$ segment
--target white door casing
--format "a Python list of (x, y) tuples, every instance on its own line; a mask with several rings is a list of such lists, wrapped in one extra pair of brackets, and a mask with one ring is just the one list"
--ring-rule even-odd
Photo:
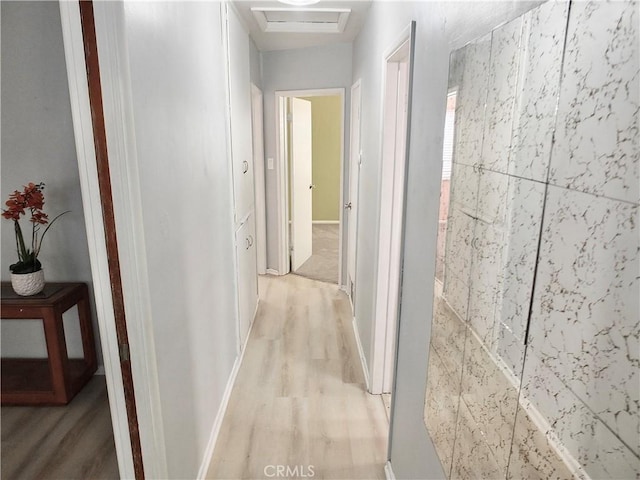
[(349, 178), (349, 190), (348, 203), (345, 207), (345, 212), (348, 217), (347, 271), (347, 292), (350, 298), (355, 311), (354, 297), (355, 289), (357, 244), (358, 198), (361, 157), (360, 132), (361, 98), (361, 83), (359, 79), (351, 88), (351, 108), (350, 141)]
[(311, 113), (311, 102), (297, 98), (291, 98), (291, 204), (292, 208), (291, 223), (292, 240), (291, 265), (293, 271), (297, 270), (312, 256), (312, 136)]
[(266, 274), (266, 208), (265, 185), (264, 156), (263, 102), (263, 96), (262, 91), (255, 85), (251, 84), (252, 99), (251, 103), (252, 109), (253, 156), (255, 192), (255, 217), (256, 239), (257, 267), (257, 274)]
[(410, 119), (408, 108), (410, 93), (410, 78), (414, 24), (410, 24), (386, 55), (384, 65), (383, 109), (382, 129), (383, 133), (382, 152), (379, 230), (378, 235), (378, 256), (376, 278), (376, 295), (374, 299), (374, 309), (375, 313), (371, 353), (370, 392), (376, 394), (392, 392), (393, 388), (402, 276), (402, 236), (404, 225), (404, 210), (406, 157), (408, 152), (408, 123)]

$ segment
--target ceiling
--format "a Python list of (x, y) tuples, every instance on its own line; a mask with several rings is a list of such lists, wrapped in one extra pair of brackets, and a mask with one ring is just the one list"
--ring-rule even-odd
[(293, 49), (353, 41), (359, 32), (371, 4), (371, 0), (341, 1), (323, 0), (312, 5), (297, 7), (275, 0), (236, 0), (232, 2), (260, 51)]

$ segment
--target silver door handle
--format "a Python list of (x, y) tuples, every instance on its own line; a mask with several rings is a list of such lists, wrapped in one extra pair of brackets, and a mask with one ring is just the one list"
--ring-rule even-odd
[(243, 161), (243, 173), (247, 173), (249, 168), (249, 163), (247, 161)]
[(345, 210), (346, 209), (352, 209), (352, 203), (350, 202), (344, 205)]

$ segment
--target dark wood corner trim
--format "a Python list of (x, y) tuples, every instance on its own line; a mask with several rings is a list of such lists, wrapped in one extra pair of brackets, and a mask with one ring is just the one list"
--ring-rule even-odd
[[(118, 345), (128, 347), (128, 340), (118, 250), (107, 146), (96, 36), (93, 3), (89, 0), (80, 0), (80, 10), (92, 119), (100, 194), (105, 232), (109, 274), (110, 277)], [(144, 473), (139, 430), (130, 359), (120, 359), (129, 431), (132, 449), (135, 476), (136, 480), (144, 480)]]

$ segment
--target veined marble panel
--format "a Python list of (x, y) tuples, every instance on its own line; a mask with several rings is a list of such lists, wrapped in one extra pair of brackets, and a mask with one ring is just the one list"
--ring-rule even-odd
[(555, 450), (549, 438), (544, 430), (539, 429), (537, 425), (533, 422), (524, 408), (520, 405), (517, 412), (513, 438), (513, 443), (508, 466), (507, 479), (512, 480), (573, 480), (575, 477)]
[(462, 72), (462, 83), (457, 86), (457, 95), (455, 119), (455, 141), (453, 162), (468, 165), (474, 165), (479, 164), (482, 146), (483, 129), (491, 46), (491, 33), (463, 47), (464, 65)]
[(518, 72), (520, 57), (520, 42), (522, 30), (523, 18), (519, 17), (492, 32), (491, 55), (484, 127), (482, 156), (480, 164), (486, 169), (507, 174), (512, 134), (514, 106), (516, 101)]
[[(515, 384), (519, 384), (525, 359), (525, 346), (524, 341), (520, 336), (516, 336), (512, 330), (504, 323), (500, 323), (496, 344), (496, 357), (501, 360), (509, 372), (508, 374), (512, 379)], [(505, 305), (513, 311), (517, 311), (517, 307), (513, 307), (507, 304), (511, 302), (504, 302), (501, 308), (505, 309)]]
[(473, 329), (490, 351), (494, 351), (495, 344), (498, 332), (498, 317), (496, 313), (500, 293), (502, 289), (504, 274), (502, 266), (502, 257), (504, 245), (503, 240), (504, 235), (501, 228), (478, 221), (475, 230), (476, 234), (473, 243), (475, 247), (472, 252), (472, 265), (469, 283), (469, 299), (468, 322)]
[(508, 204), (508, 200), (510, 177), (506, 174), (490, 171), (483, 170), (479, 177), (478, 196), (476, 212), (476, 216), (481, 220), (487, 223), (495, 225), (500, 229), (504, 225)]
[(450, 473), (455, 437), (455, 432), (460, 391), (460, 375), (452, 375), (446, 368), (439, 354), (434, 350), (432, 345), (429, 357), (426, 398), (424, 415), (424, 419), (444, 471), (446, 475)]
[(445, 278), (450, 275), (453, 275), (468, 282), (471, 265), (471, 243), (473, 238), (474, 226), (475, 220), (468, 215), (455, 202), (450, 204), (449, 217), (447, 223), (446, 248), (445, 249), (444, 264)]
[(443, 294), (444, 297), (451, 307), (459, 317), (466, 321), (468, 314), (468, 306), (469, 294), (468, 277), (463, 280), (456, 276), (451, 274), (446, 276)]
[(452, 460), (451, 479), (495, 479), (504, 478), (506, 472), (498, 464), (487, 442), (487, 436), (492, 433), (484, 430), (476, 423), (465, 402), (460, 401), (457, 420), (455, 446), (453, 451), (454, 455)]
[[(508, 462), (519, 392), (507, 378), (495, 362), (491, 352), (484, 347), (478, 337), (469, 332), (466, 341), (461, 388), (462, 399), (478, 427), (485, 434), (484, 439), (491, 451), (499, 469), (501, 478), (505, 477)], [(461, 444), (469, 439), (461, 439)]]
[[(531, 342), (528, 348), (523, 377), (521, 394), (524, 404), (530, 403), (538, 414), (542, 416), (542, 422), (538, 421), (538, 427), (551, 442), (555, 440), (560, 449), (566, 451), (567, 463), (579, 466), (576, 472), (578, 478), (582, 477), (580, 469), (593, 479), (632, 479), (640, 477), (640, 458), (607, 427), (546, 364), (541, 358)], [(525, 444), (535, 444), (537, 434), (533, 433), (526, 434)], [(519, 459), (515, 459), (514, 467), (521, 468)], [(519, 443), (513, 447), (520, 449), (527, 448)]]
[(509, 174), (545, 182), (547, 178), (560, 84), (561, 64), (567, 23), (568, 1), (549, 1), (525, 15), (521, 48), (521, 54), (511, 153), (509, 163)]
[[(639, 293), (640, 240), (638, 228), (639, 207), (619, 201), (549, 186), (530, 328), (530, 345), (547, 368), (554, 372), (571, 391), (636, 453), (640, 455), (640, 314)], [(565, 412), (575, 408), (575, 401), (562, 407)]]
[(463, 321), (455, 313), (449, 306), (444, 299), (437, 296), (434, 300), (434, 315), (431, 333), (431, 348), (435, 350), (444, 363), (444, 367), (448, 374), (460, 378), (464, 351), (466, 331), (466, 326)]
[(640, 199), (639, 165), (640, 161), (639, 142), (640, 92), (640, 48), (638, 3), (633, 1), (579, 1), (572, 3), (567, 35), (567, 41), (558, 112), (558, 126), (551, 159), (550, 180), (552, 184), (638, 204)]
[(504, 275), (503, 287), (496, 300), (496, 317), (500, 325), (497, 343), (497, 352), (516, 378), (520, 378), (524, 356), (524, 345), (537, 258), (545, 190), (545, 185), (534, 181), (509, 176), (509, 183), (504, 210), (504, 241), (502, 270)]
[(474, 217), (478, 200), (478, 193), (480, 177), (479, 171), (474, 167), (462, 164), (454, 163), (452, 167), (451, 191), (450, 216), (457, 213), (452, 211), (452, 206), (456, 206)]

